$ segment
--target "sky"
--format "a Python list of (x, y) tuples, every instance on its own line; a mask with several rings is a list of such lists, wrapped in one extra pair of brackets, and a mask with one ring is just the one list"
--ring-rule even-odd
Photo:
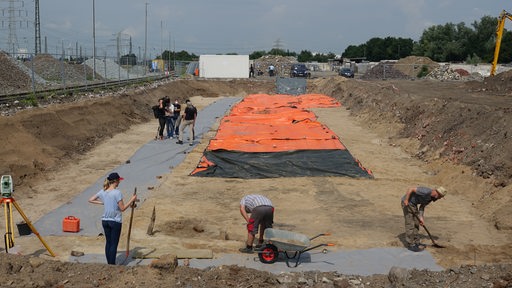
[[(123, 55), (130, 51), (139, 56), (146, 51), (148, 57), (153, 57), (165, 50), (176, 51), (184, 50), (197, 55), (234, 53), (247, 55), (255, 51), (266, 51), (277, 48), (299, 53), (304, 50), (312, 52), (341, 54), (350, 45), (360, 45), (374, 37), (395, 37), (410, 38), (417, 42), (423, 31), (430, 26), (464, 22), (469, 27), (484, 16), (498, 17), (502, 10), (512, 11), (512, 2), (496, 0), (330, 0), (40, 0), (41, 50), (50, 54), (75, 53), (78, 46), (84, 54), (92, 54), (94, 41), (97, 55), (116, 56), (118, 46)], [(8, 51), (14, 42), (21, 48), (26, 48), (30, 52), (34, 51), (34, 5), (35, 0), (0, 0), (0, 49)], [(14, 22), (16, 29), (9, 29), (9, 24)], [(507, 23), (506, 29), (510, 30), (511, 23)]]

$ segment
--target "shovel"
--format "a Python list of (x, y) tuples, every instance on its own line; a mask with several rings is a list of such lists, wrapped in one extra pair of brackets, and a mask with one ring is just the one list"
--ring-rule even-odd
[[(444, 248), (446, 247), (435, 242), (434, 238), (433, 237), (425, 225), (421, 225), (427, 233), (432, 243), (432, 246), (436, 248)], [(421, 223), (419, 216), (414, 212), (410, 206), (408, 206), (409, 211), (410, 211), (417, 220)]]

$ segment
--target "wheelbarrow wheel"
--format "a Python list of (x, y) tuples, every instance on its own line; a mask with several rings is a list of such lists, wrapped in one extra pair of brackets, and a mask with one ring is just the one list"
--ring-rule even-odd
[(266, 244), (266, 245), (262, 247), (260, 251), (258, 252), (258, 256), (261, 262), (267, 264), (271, 264), (276, 262), (278, 258), (278, 248), (274, 245), (270, 244)]

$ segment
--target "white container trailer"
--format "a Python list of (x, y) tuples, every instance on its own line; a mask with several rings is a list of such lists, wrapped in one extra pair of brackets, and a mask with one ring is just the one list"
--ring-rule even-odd
[(249, 55), (201, 55), (199, 59), (199, 76), (205, 78), (249, 78)]

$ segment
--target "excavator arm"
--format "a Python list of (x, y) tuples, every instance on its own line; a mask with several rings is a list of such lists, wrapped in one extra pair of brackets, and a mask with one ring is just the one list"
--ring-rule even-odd
[(498, 19), (498, 23), (496, 33), (496, 42), (495, 46), (494, 57), (491, 68), (490, 75), (493, 76), (495, 75), (500, 49), (506, 18), (512, 21), (512, 14), (508, 13), (507, 11), (503, 10), (500, 15)]

